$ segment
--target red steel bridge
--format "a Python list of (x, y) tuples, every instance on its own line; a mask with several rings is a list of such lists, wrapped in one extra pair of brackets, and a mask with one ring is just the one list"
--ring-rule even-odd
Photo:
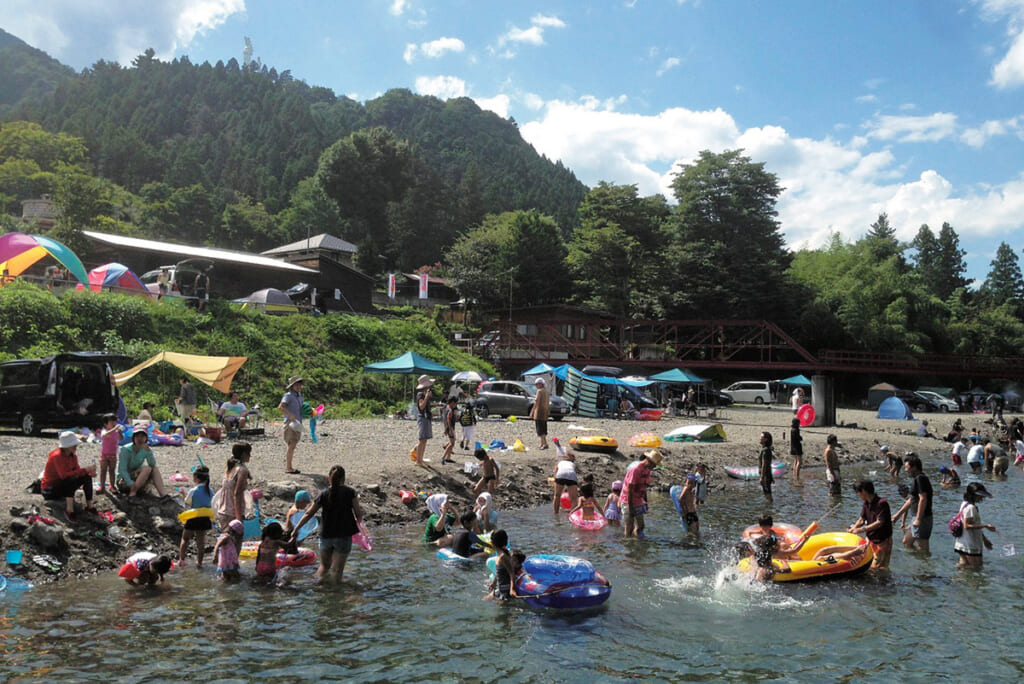
[(775, 324), (764, 320), (575, 320), (522, 321), (504, 321), (477, 343), (476, 353), (504, 365), (546, 362), (555, 365), (568, 362), (578, 367), (590, 364), (661, 368), (685, 366), (694, 369), (741, 369), (820, 373), (907, 374), (958, 377), (1024, 379), (1024, 356), (961, 356), (896, 352), (866, 352), (826, 349), (811, 353)]

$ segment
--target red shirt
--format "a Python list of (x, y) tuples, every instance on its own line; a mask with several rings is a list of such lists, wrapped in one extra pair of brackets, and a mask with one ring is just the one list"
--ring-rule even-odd
[(65, 455), (62, 449), (58, 448), (49, 453), (44, 469), (41, 485), (42, 489), (53, 489), (60, 481), (73, 478), (77, 478), (88, 474), (86, 470), (80, 467), (76, 451)]
[(645, 459), (634, 463), (629, 466), (623, 479), (623, 483), (622, 494), (625, 495), (629, 505), (636, 506), (643, 505), (646, 501), (646, 494), (651, 478), (651, 469), (647, 464), (647, 460)]

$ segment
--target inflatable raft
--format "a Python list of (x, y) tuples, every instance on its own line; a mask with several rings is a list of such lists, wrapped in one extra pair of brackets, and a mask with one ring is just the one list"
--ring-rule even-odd
[(628, 441), (628, 444), (633, 447), (646, 449), (653, 448), (659, 448), (663, 446), (661, 438), (653, 433), (647, 432), (634, 434)]
[(611, 585), (603, 575), (597, 571), (589, 561), (574, 557), (544, 554), (528, 556), (523, 565), (525, 573), (518, 578), (515, 585), (517, 595), (532, 607), (559, 609), (583, 609), (601, 605), (610, 597)]
[[(812, 535), (798, 552), (801, 560), (773, 561), (776, 571), (772, 579), (775, 582), (803, 581), (852, 576), (867, 571), (874, 557), (866, 539), (846, 532), (832, 532)], [(864, 553), (857, 558), (830, 561), (826, 559), (814, 560), (815, 554), (822, 550), (839, 552), (855, 546), (864, 546)], [(737, 567), (740, 571), (753, 572), (756, 566), (751, 557), (740, 559)]]
[[(804, 533), (802, 529), (795, 525), (784, 523), (776, 523), (771, 528), (775, 535), (790, 545), (798, 544)], [(750, 541), (756, 540), (762, 536), (760, 525), (752, 525), (743, 530), (741, 535), (742, 539)]]
[[(295, 566), (296, 567), (307, 566), (317, 562), (317, 555), (315, 551), (301, 546), (296, 554), (289, 554), (279, 553), (276, 557), (276, 563), (277, 567)], [(260, 541), (244, 541), (239, 552), (239, 559), (244, 560), (252, 560), (256, 558)]]
[(636, 412), (635, 417), (636, 420), (645, 421), (657, 421), (661, 419), (663, 414), (663, 409), (656, 409), (644, 408)]
[(570, 444), (575, 450), (585, 452), (614, 453), (618, 451), (618, 443), (614, 438), (607, 436), (576, 436), (570, 440)]
[[(759, 468), (756, 466), (727, 466), (723, 468), (729, 476), (736, 479), (753, 480), (759, 479)], [(772, 474), (778, 476), (784, 474), (786, 467), (786, 463), (781, 461), (772, 461)]]

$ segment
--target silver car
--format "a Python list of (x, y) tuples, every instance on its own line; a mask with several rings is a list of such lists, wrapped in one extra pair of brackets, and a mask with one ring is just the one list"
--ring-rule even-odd
[[(534, 403), (536, 392), (535, 386), (523, 382), (503, 381), (488, 381), (481, 384), (475, 401), (475, 405), (478, 416), (483, 417), (494, 414), (504, 417), (513, 416), (528, 416)], [(551, 394), (549, 402), (549, 417), (557, 422), (570, 413), (571, 409), (562, 397)]]

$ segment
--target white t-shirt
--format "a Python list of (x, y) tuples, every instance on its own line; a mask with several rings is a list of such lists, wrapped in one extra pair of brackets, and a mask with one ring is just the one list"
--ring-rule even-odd
[(1019, 440), (1015, 440), (1014, 444), (1016, 451), (1017, 456), (1020, 456), (1024, 455), (1024, 441)]
[(224, 402), (221, 406), (221, 410), (224, 416), (229, 417), (239, 417), (246, 412), (247, 408), (245, 404), (241, 402), (236, 403)]
[(976, 505), (964, 502), (961, 506), (965, 526), (962, 535), (956, 539), (954, 546), (955, 551), (962, 551), (972, 554), (981, 554), (983, 551), (983, 531), (981, 528), (973, 529), (967, 529), (966, 524), (981, 524), (980, 512)]
[(967, 458), (968, 450), (967, 446), (963, 443), (958, 441), (953, 445), (951, 453), (959, 456), (961, 461), (965, 460)]
[(983, 462), (983, 457), (984, 449), (983, 445), (977, 444), (970, 448), (967, 457), (967, 463), (979, 463)]
[(563, 460), (558, 462), (555, 475), (555, 479), (562, 479), (566, 480), (577, 481), (577, 475), (575, 462), (567, 460)]

